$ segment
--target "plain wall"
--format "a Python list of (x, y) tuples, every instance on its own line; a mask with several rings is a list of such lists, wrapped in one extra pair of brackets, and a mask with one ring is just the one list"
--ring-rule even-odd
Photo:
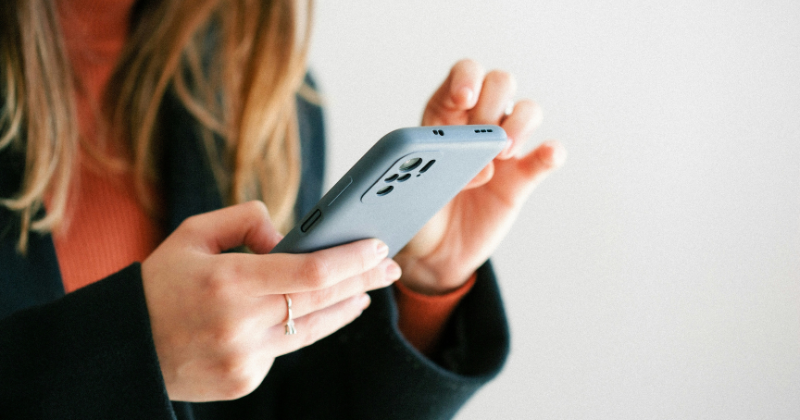
[(375, 140), (394, 128), (418, 125), (424, 104), (458, 58), (472, 57), (488, 68), (504, 68), (517, 76), (519, 98), (530, 97), (542, 105), (546, 119), (530, 144), (553, 138), (561, 140), (569, 151), (568, 163), (535, 191), (513, 229), (494, 257), (512, 329), (512, 353), (504, 372), (466, 404), (457, 419), (800, 419), (800, 1), (588, 1), (584, 0), (432, 1), (321, 1), (317, 2), (311, 63), (326, 99), (330, 143), (328, 186), (342, 175)]

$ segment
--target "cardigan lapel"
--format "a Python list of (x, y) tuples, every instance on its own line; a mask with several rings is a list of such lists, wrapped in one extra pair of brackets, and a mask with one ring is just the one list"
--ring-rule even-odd
[(196, 132), (195, 122), (185, 109), (175, 99), (170, 97), (164, 103), (162, 120), (165, 124), (162, 139), (163, 149), (162, 166), (161, 170), (166, 211), (166, 235), (170, 234), (188, 217), (218, 209), (223, 206), (223, 201), (217, 186), (209, 161), (200, 137)]

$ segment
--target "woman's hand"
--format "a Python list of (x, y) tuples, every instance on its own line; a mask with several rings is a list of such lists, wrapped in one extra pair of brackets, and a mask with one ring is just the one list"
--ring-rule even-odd
[[(142, 263), (142, 276), (156, 350), (170, 399), (186, 401), (205, 401), (235, 399), (252, 392), (263, 380), (276, 357), (309, 345), (350, 323), (370, 304), (366, 291), (387, 286), (400, 277), (400, 268), (387, 257), (387, 246), (378, 240), (365, 240), (309, 254), (267, 254), (282, 238), (272, 226), (265, 206), (259, 202), (251, 202), (189, 218)], [(287, 304), (283, 294), (290, 294), (297, 335), (285, 335), (284, 325), (287, 319)], [(241, 245), (249, 247), (255, 254), (221, 252)]]
[(510, 138), (507, 147), (486, 167), (446, 206), (429, 222), (395, 258), (403, 269), (402, 283), (414, 291), (432, 295), (446, 293), (463, 285), (481, 264), (486, 261), (499, 244), (515, 220), (520, 209), (535, 186), (551, 172), (562, 165), (566, 155), (562, 146), (556, 142), (545, 142), (524, 156), (517, 156), (526, 140), (541, 122), (541, 111), (533, 101), (524, 99), (511, 106), (516, 84), (510, 74), (500, 71), (492, 71), (486, 74), (478, 64), (470, 60), (462, 60), (453, 67), (448, 77), (429, 101), (423, 115), (422, 125), (496, 124), (502, 127)]

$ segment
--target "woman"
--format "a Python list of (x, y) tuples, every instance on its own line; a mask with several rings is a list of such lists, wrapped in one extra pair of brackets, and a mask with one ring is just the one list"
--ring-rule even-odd
[[(422, 124), (501, 124), (511, 139), (507, 148), (422, 230), (392, 261), (384, 244), (370, 239), (304, 255), (267, 254), (295, 220), (319, 199), (324, 155), (321, 112), (313, 99), (313, 82), (304, 77), (310, 6), (291, 1), (155, 0), (16, 0), (2, 5), (0, 158), (0, 413), (14, 418), (447, 418), (502, 366), (508, 347), (507, 328), (493, 273), (486, 260), (507, 231), (532, 187), (564, 160), (560, 145), (547, 142), (523, 157), (516, 156), (540, 118), (536, 105), (524, 99), (505, 113), (514, 91), (513, 79), (504, 72), (486, 72), (469, 59), (457, 63), (425, 108)], [(224, 251), (245, 246), (251, 253)]]

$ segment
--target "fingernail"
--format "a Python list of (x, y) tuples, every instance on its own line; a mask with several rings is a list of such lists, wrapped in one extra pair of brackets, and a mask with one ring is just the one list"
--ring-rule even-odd
[(381, 259), (385, 258), (388, 254), (389, 250), (387, 245), (383, 242), (379, 240), (377, 241), (376, 242), (376, 254), (379, 259)]
[(471, 88), (466, 87), (459, 89), (458, 94), (462, 99), (465, 105), (469, 105), (473, 102), (472, 101), (474, 95), (474, 93)]
[(366, 309), (370, 304), (371, 303), (371, 299), (369, 295), (367, 294), (363, 294), (359, 299), (359, 303), (362, 308), (362, 310)]
[(392, 281), (392, 282), (399, 279), (401, 277), (402, 271), (398, 264), (392, 261), (386, 266), (386, 279)]

